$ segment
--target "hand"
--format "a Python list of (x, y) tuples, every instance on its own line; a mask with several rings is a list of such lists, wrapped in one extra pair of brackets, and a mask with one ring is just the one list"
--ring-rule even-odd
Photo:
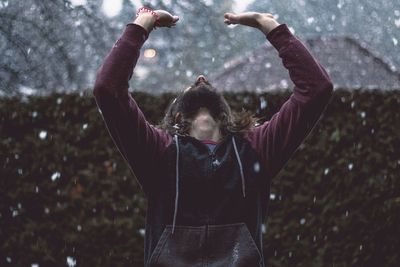
[(247, 12), (237, 14), (233, 13), (225, 13), (224, 18), (224, 23), (228, 25), (235, 24), (239, 24), (256, 28), (262, 31), (266, 35), (275, 28), (280, 25), (275, 19), (274, 15), (269, 13)]
[(152, 31), (154, 27), (168, 27), (170, 28), (176, 25), (176, 23), (179, 19), (179, 17), (178, 16), (174, 16), (168, 12), (164, 10), (155, 10), (154, 12), (158, 15), (159, 19), (156, 23), (156, 18), (152, 14), (145, 12), (141, 12), (135, 20), (134, 23), (135, 24), (139, 25), (146, 29), (149, 34)]
[(156, 14), (159, 16), (159, 20), (157, 22), (155, 26), (158, 27), (167, 27), (172, 28), (170, 27), (176, 26), (176, 22), (180, 19), (179, 18), (178, 16), (174, 16), (168, 12), (164, 10), (155, 10)]

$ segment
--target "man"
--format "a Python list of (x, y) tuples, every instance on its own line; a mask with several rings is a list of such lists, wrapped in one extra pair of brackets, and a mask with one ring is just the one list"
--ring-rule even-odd
[(146, 266), (234, 266), (259, 267), (264, 266), (261, 226), (265, 219), (269, 196), (270, 182), (313, 128), (332, 95), (333, 87), (328, 74), (303, 45), (289, 30), (286, 24), (279, 24), (271, 14), (251, 12), (238, 14), (228, 13), (223, 17), (226, 24), (241, 24), (259, 29), (277, 50), (295, 85), (294, 92), (271, 119), (256, 127), (251, 116), (233, 117), (229, 107), (222, 95), (200, 74), (194, 84), (182, 92), (169, 106), (161, 127), (156, 127), (148, 122), (128, 91), (128, 83), (140, 53), (140, 49), (155, 25), (159, 27), (173, 27), (179, 19), (165, 11), (141, 10), (134, 22), (129, 24), (106, 58), (98, 73), (94, 89), (94, 95), (113, 140), (137, 179), (148, 200), (146, 221), (144, 262)]

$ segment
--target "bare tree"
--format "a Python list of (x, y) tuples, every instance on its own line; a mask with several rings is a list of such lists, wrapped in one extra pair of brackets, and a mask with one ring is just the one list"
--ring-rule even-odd
[(73, 90), (85, 83), (89, 80), (88, 74), (97, 66), (103, 55), (98, 51), (104, 51), (109, 45), (109, 40), (114, 38), (115, 32), (108, 22), (98, 14), (101, 1), (91, 0), (84, 6), (74, 6), (67, 0), (42, 1), (38, 0), (14, 1), (7, 1), (1, 0), (0, 5), (0, 90), (7, 94), (17, 94), (21, 87), (30, 88), (39, 88), (43, 92), (58, 90)]

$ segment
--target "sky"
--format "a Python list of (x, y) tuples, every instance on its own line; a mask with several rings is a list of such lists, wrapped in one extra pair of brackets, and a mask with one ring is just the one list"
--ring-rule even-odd
[[(104, 12), (107, 16), (112, 17), (119, 14), (120, 11), (122, 7), (122, 0), (104, 0), (103, 3), (102, 8)], [(234, 12), (240, 12), (244, 10), (253, 0), (235, 0)], [(71, 3), (76, 6), (86, 4), (86, 0), (71, 0)], [(132, 3), (136, 6), (140, 6), (142, 5), (140, 0), (131, 0)], [(212, 0), (208, 1), (212, 2)], [(167, 2), (169, 1), (164, 1)]]
[[(329, 38), (338, 36), (343, 37), (350, 37), (363, 47), (369, 50), (370, 54), (379, 58), (389, 65), (392, 70), (400, 70), (400, 60), (399, 54), (400, 40), (400, 0), (366, 0), (359, 3), (352, 0), (335, 0), (329, 4), (329, 10), (325, 9), (328, 2), (322, 4), (318, 1), (293, 0), (278, 4), (278, 1), (268, 1), (269, 5), (265, 6), (266, 1), (244, 0), (228, 1), (234, 5), (233, 12), (239, 12), (247, 10), (249, 5), (265, 13), (266, 8), (274, 7), (269, 11), (281, 16), (281, 22), (287, 23), (292, 32), (301, 37), (308, 38), (325, 37)], [(68, 0), (75, 6), (88, 6), (91, 2), (96, 3), (96, 8), (87, 10), (96, 12), (96, 16), (102, 17), (105, 23), (111, 22), (112, 32), (100, 28), (98, 32), (101, 40), (94, 36), (90, 41), (86, 40), (82, 46), (76, 46), (72, 43), (65, 43), (69, 60), (78, 66), (76, 81), (68, 81), (65, 71), (60, 74), (56, 71), (44, 74), (42, 79), (29, 79), (21, 73), (21, 89), (29, 88), (34, 84), (41, 84), (40, 87), (48, 86), (52, 88), (69, 88), (88, 87), (94, 80), (96, 67), (101, 61), (102, 49), (106, 50), (108, 42), (112, 42), (118, 31), (124, 24), (119, 20), (128, 18), (118, 16), (122, 11), (124, 0)], [(207, 59), (212, 60), (213, 66), (221, 70), (240, 57), (242, 53), (249, 52), (253, 49), (252, 44), (264, 44), (263, 36), (251, 43), (246, 42), (246, 37), (241, 33), (240, 43), (230, 46), (219, 45), (210, 41), (207, 45), (216, 44), (217, 48), (214, 54), (206, 49), (203, 54), (205, 66), (195, 68), (188, 62), (192, 59), (184, 48), (189, 47), (194, 43), (194, 39), (186, 39), (176, 46), (180, 48), (179, 60), (168, 56), (162, 59), (169, 63), (168, 68), (178, 68), (172, 74), (179, 79), (171, 79), (171, 83), (180, 82), (202, 72), (207, 75)], [(72, 39), (78, 34), (84, 36), (86, 31), (91, 27), (90, 18), (83, 13), (70, 11), (75, 16), (70, 25), (71, 33), (61, 34), (57, 37), (63, 40), (67, 37)], [(149, 58), (157, 57), (153, 61), (161, 60), (154, 49), (165, 49), (160, 43), (162, 38), (154, 38), (153, 42), (149, 42), (144, 51), (144, 57)], [(34, 44), (27, 41), (23, 50), (14, 49), (12, 43), (9, 44), (9, 50), (21, 55), (21, 69), (28, 70), (25, 66), (24, 51), (29, 54)], [(137, 76), (146, 78), (148, 72), (144, 72), (149, 65), (143, 64), (138, 65), (136, 72)], [(144, 1), (154, 3), (158, 1), (130, 0), (136, 8), (142, 6)], [(212, 9), (218, 0), (202, 0), (200, 1)], [(176, 1), (170, 0), (162, 0), (168, 10)], [(54, 75), (64, 75), (65, 79), (59, 83), (55, 82)], [(82, 63), (87, 58), (91, 68)], [(0, 75), (4, 72), (6, 77), (13, 77), (2, 69)], [(32, 36), (41, 36), (40, 31), (34, 32)], [(43, 47), (52, 47), (52, 44), (42, 43)], [(73, 27), (80, 25), (87, 20), (87, 24), (81, 27)], [(49, 82), (43, 82), (45, 77), (49, 78)], [(141, 88), (147, 79), (142, 79)], [(54, 80), (54, 85), (48, 85), (52, 80)], [(107, 21), (106, 16), (114, 18)], [(97, 8), (105, 12), (99, 13)], [(81, 38), (73, 39), (79, 42)], [(49, 56), (49, 52), (42, 55)], [(26, 24), (20, 23), (21, 27)], [(196, 48), (201, 49), (201, 45)], [(3, 62), (5, 57), (1, 57)], [(155, 83), (157, 78), (153, 78)], [(34, 64), (32, 60), (32, 69)]]

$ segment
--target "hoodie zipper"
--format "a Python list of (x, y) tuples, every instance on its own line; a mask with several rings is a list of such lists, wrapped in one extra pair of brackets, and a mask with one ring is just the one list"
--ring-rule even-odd
[[(220, 142), (215, 146), (213, 150), (209, 149), (207, 145), (207, 147), (210, 152), (209, 154), (209, 158), (211, 159), (210, 165), (208, 173), (208, 177), (212, 177), (216, 168), (215, 164), (216, 158), (216, 154), (217, 148), (226, 140), (222, 140), (224, 141)], [(208, 266), (208, 250), (207, 250), (209, 246), (208, 247), (209, 233), (209, 228), (210, 220), (209, 213), (207, 210), (206, 217), (205, 237), (205, 266)], [(208, 189), (209, 187), (208, 182), (208, 178), (206, 181), (207, 185)]]
[[(210, 167), (208, 173), (208, 178), (212, 175), (216, 168), (214, 163), (216, 159), (216, 154), (217, 150), (223, 143), (227, 141), (227, 139), (232, 136), (230, 135), (229, 135), (224, 138), (215, 146), (213, 150), (212, 150), (205, 144), (199, 140), (193, 137), (189, 136), (191, 138), (202, 145), (206, 147), (209, 152), (208, 155), (210, 160), (211, 158)], [(208, 245), (209, 225), (210, 223), (209, 214), (207, 211), (206, 213), (205, 235), (204, 261), (206, 267), (207, 265), (208, 267), (208, 256), (207, 258), (208, 253), (207, 249)], [(206, 179), (207, 186), (208, 188), (208, 183)]]

